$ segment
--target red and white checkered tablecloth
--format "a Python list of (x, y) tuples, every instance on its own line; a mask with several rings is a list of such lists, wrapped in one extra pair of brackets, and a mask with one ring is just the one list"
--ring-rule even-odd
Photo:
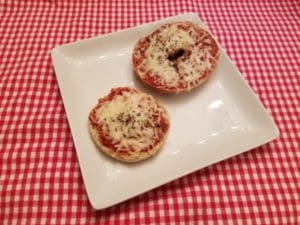
[[(8, 225), (21, 224), (227, 224), (300, 224), (300, 165), (299, 132), (300, 72), (299, 59), (300, 53), (299, 39), (300, 1), (152, 1), (60, 1), (56, 0), (34, 1), (18, 1), (0, 0), (0, 224)], [(114, 31), (184, 12), (196, 12), (209, 27), (221, 43), (274, 119), (280, 131), (280, 136), (277, 140), (246, 153), (213, 165), (113, 207), (100, 211), (95, 211), (88, 201), (63, 105), (49, 53), (51, 49), (57, 45)]]

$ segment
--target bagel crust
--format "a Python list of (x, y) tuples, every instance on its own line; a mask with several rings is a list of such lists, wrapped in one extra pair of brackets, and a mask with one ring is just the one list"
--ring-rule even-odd
[(92, 109), (89, 115), (88, 125), (92, 139), (100, 150), (111, 157), (124, 162), (137, 162), (148, 158), (156, 154), (163, 144), (166, 138), (170, 126), (168, 113), (162, 105), (150, 95), (143, 93), (136, 89), (127, 87), (121, 87), (117, 88), (113, 88), (109, 94), (98, 100), (98, 104)]
[(149, 35), (138, 40), (134, 48), (132, 56), (133, 65), (136, 77), (146, 84), (162, 92), (171, 93), (175, 93), (189, 91), (194, 88), (201, 85), (211, 74), (216, 67), (219, 56), (219, 48), (216, 42), (210, 34), (205, 30), (200, 28), (195, 24), (188, 21), (171, 23), (162, 25)]

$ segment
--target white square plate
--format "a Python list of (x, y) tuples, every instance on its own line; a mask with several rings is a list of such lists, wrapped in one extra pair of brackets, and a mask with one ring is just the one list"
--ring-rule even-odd
[[(74, 141), (81, 170), (90, 202), (95, 209), (103, 209), (142, 193), (206, 166), (249, 150), (270, 141), (278, 136), (278, 130), (257, 98), (223, 50), (221, 49), (218, 65), (211, 77), (204, 85), (186, 94), (174, 95), (165, 95), (159, 94), (145, 87), (134, 78), (131, 60), (131, 55), (134, 44), (140, 37), (149, 33), (163, 23), (186, 20), (193, 21), (201, 27), (206, 28), (195, 14), (184, 14), (117, 32), (60, 46), (52, 50), (52, 58), (57, 78)], [(169, 112), (171, 120), (171, 128), (165, 144), (159, 153), (151, 159), (135, 164), (124, 164), (111, 159), (99, 151), (94, 144), (90, 136), (87, 125), (89, 111), (95, 106), (97, 99), (107, 94), (111, 88), (119, 86), (133, 86), (151, 94), (162, 102)]]

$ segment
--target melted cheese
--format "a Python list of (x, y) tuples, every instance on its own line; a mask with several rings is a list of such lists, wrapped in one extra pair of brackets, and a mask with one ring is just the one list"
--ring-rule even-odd
[(161, 115), (162, 109), (158, 107), (156, 101), (151, 96), (141, 93), (137, 93), (123, 92), (123, 95), (116, 95), (112, 101), (106, 103), (96, 111), (96, 118), (103, 124), (102, 128), (107, 135), (111, 139), (117, 150), (127, 151), (129, 150), (133, 153), (139, 152), (143, 149), (152, 146), (157, 138), (159, 138), (158, 129), (156, 125), (160, 122), (154, 119), (155, 116)]
[[(195, 44), (198, 38), (203, 42), (207, 41), (204, 36), (200, 37), (192, 27), (187, 31), (178, 28), (176, 24), (170, 26), (161, 28), (160, 32), (156, 33), (150, 40), (149, 47), (146, 52), (146, 57), (141, 66), (146, 69), (143, 73), (144, 76), (149, 70), (158, 77), (160, 83), (166, 86), (172, 87), (176, 87), (179, 82), (184, 82), (189, 86), (195, 82), (203, 72), (212, 68), (211, 60), (214, 60), (210, 53), (211, 47), (207, 45), (200, 50)], [(180, 49), (191, 50), (190, 56), (183, 60), (180, 59), (175, 61), (170, 61), (167, 57)]]

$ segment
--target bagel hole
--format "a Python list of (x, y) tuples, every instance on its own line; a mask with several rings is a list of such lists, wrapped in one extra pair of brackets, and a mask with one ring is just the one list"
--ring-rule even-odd
[(185, 51), (185, 50), (181, 48), (179, 49), (174, 52), (169, 54), (168, 56), (168, 60), (173, 61), (174, 61), (178, 58), (184, 55)]

